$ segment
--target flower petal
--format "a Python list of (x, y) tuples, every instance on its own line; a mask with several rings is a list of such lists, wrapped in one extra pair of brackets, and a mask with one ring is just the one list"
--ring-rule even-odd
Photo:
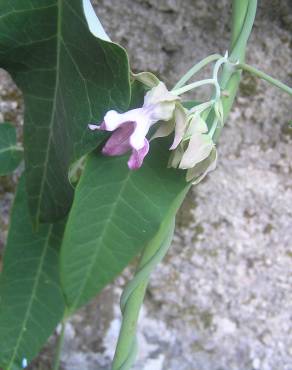
[(198, 163), (202, 161), (207, 158), (210, 154), (214, 146), (212, 139), (207, 135), (198, 133), (193, 135), (190, 140), (189, 144), (182, 158), (179, 168), (184, 169), (192, 168)]
[(147, 154), (149, 150), (149, 143), (147, 139), (144, 139), (144, 145), (141, 149), (137, 150), (133, 149), (132, 152), (132, 153), (129, 159), (128, 164), (129, 169), (134, 170), (135, 170), (141, 167), (144, 159)]
[(130, 143), (133, 148), (137, 150), (139, 150), (143, 148), (145, 144), (144, 140), (147, 134), (152, 123), (147, 115), (140, 114), (139, 117), (136, 117), (136, 126), (130, 138)]
[(191, 136), (197, 133), (207, 133), (208, 131), (208, 127), (205, 121), (201, 118), (200, 114), (196, 113), (193, 115), (192, 115), (189, 123), (189, 127), (187, 131), (187, 136)]
[(172, 118), (175, 107), (175, 103), (173, 102), (159, 102), (161, 103), (154, 104), (148, 107), (142, 108), (144, 108), (146, 113), (149, 117), (152, 123), (154, 123), (161, 120), (166, 121), (170, 120)]
[(214, 147), (211, 152), (208, 158), (199, 163), (194, 167), (190, 169), (187, 171), (186, 180), (188, 181), (192, 181), (192, 185), (196, 185), (200, 182), (206, 177), (208, 173), (216, 169), (217, 161), (217, 152), (215, 147)]
[(142, 106), (146, 107), (151, 105), (155, 105), (159, 103), (166, 102), (174, 102), (180, 100), (179, 96), (176, 95), (168, 91), (164, 83), (163, 82), (159, 82), (159, 84), (147, 92), (144, 98), (144, 105)]
[(103, 121), (100, 125), (90, 124), (88, 124), (88, 128), (93, 131), (96, 130), (106, 130), (105, 126), (105, 122)]
[(168, 167), (178, 168), (182, 158), (184, 154), (184, 150), (182, 145), (181, 144), (176, 148), (177, 149), (171, 152), (173, 153), (171, 153), (168, 165)]
[(186, 111), (181, 104), (177, 104), (174, 112), (175, 130), (175, 135), (174, 140), (170, 148), (170, 150), (172, 150), (176, 149), (179, 144), (182, 140), (184, 136), (188, 121), (188, 119)]
[(129, 139), (135, 128), (136, 123), (134, 122), (125, 122), (123, 125), (115, 130), (107, 141), (102, 150), (103, 155), (114, 156), (121, 155), (125, 153), (131, 149), (131, 145), (130, 144)]
[(131, 121), (135, 122), (137, 117), (141, 114), (142, 110), (142, 108), (137, 108), (139, 109), (133, 109), (121, 114), (113, 110), (108, 111), (105, 116), (104, 119), (104, 125), (102, 129), (109, 131), (113, 131), (125, 123)]
[(92, 124), (88, 124), (88, 128), (93, 131), (95, 130), (99, 130), (99, 125)]
[(169, 136), (173, 131), (175, 126), (175, 122), (174, 120), (170, 120), (172, 121), (158, 123), (160, 124), (158, 128), (152, 136), (150, 140), (150, 141), (157, 138)]

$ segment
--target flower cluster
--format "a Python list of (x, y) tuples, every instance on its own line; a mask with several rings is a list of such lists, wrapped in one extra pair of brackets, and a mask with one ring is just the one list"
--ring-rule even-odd
[(98, 126), (92, 124), (88, 127), (92, 130), (103, 130), (113, 132), (113, 133), (106, 143), (102, 150), (102, 154), (112, 156), (121, 155), (131, 150), (131, 155), (128, 162), (129, 168), (133, 170), (141, 167), (144, 158), (147, 154), (149, 150), (149, 142), (146, 136), (153, 125), (159, 121), (168, 121), (172, 118), (176, 103), (179, 99), (179, 97), (169, 92), (163, 83), (159, 82), (157, 86), (154, 87), (145, 94), (143, 107), (130, 110), (124, 113), (119, 113), (113, 110), (108, 111), (105, 116), (103, 122)]
[(216, 148), (209, 131), (206, 123), (202, 118), (199, 110), (195, 108), (188, 111), (181, 106), (181, 113), (176, 115), (175, 120), (177, 130), (181, 132), (179, 136), (175, 133), (175, 139), (177, 140), (177, 144), (171, 156), (169, 163), (171, 167), (187, 170), (186, 177), (187, 181), (191, 181), (195, 184), (201, 181), (208, 173), (216, 168), (217, 158), (217, 153)]
[(124, 113), (119, 113), (113, 110), (108, 111), (104, 117), (103, 121), (100, 125), (90, 124), (89, 127), (92, 130), (100, 130), (113, 132), (102, 149), (102, 154), (110, 156), (116, 156), (131, 152), (128, 162), (128, 167), (132, 170), (142, 167), (143, 161), (149, 150), (149, 141), (146, 136), (153, 125), (157, 125), (157, 128), (150, 140), (160, 137), (164, 137), (170, 135), (174, 130), (174, 139), (170, 149), (172, 152), (169, 163), (170, 168), (171, 167), (187, 170), (187, 181), (199, 182), (207, 173), (215, 168), (217, 156), (215, 146), (211, 137), (208, 132), (208, 128), (197, 109), (189, 110), (185, 109), (180, 101), (180, 97), (167, 89), (164, 83), (160, 81), (154, 76), (150, 74), (142, 73), (138, 78), (147, 84), (151, 89), (145, 94), (143, 107), (130, 110)]

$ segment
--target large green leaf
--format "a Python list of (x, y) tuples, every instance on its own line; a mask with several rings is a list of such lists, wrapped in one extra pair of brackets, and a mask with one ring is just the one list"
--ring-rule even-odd
[(72, 311), (86, 302), (97, 293), (117, 275), (129, 262), (157, 233), (162, 226), (163, 222), (174, 216), (189, 186), (185, 181), (185, 174), (181, 171), (166, 168), (169, 153), (163, 142), (158, 140), (151, 144), (151, 153), (138, 171), (129, 171), (126, 164), (127, 158), (123, 157), (106, 157), (99, 154), (93, 154), (89, 157), (85, 170), (77, 187), (75, 197), (66, 228), (61, 253), (61, 278), (67, 299)]
[(64, 300), (59, 282), (58, 258), (60, 241), (63, 231), (63, 224), (51, 225), (41, 225), (35, 234), (32, 230), (23, 178), (19, 185), (12, 213), (7, 245), (5, 251), (3, 269), (0, 279), (0, 368), (7, 370), (12, 370), (16, 364), (20, 366), (23, 358), (30, 360), (37, 354), (62, 317), (64, 310)]
[[(73, 190), (68, 180), (68, 169), (71, 163), (96, 146), (96, 136), (87, 130), (87, 124), (91, 121), (100, 121), (106, 111), (112, 108), (124, 110), (128, 107), (130, 94), (128, 58), (125, 51), (117, 45), (94, 36), (90, 31), (84, 14), (81, 0), (16, 0), (10, 1), (0, 0), (0, 66), (8, 70), (24, 94), (25, 110), (24, 144), (27, 173), (26, 177), (30, 208), (34, 219), (49, 222), (62, 218), (68, 211), (72, 202)], [(89, 0), (84, 0), (90, 29), (102, 38), (106, 38), (93, 13), (88, 12)]]
[(22, 148), (17, 145), (16, 138), (16, 131), (14, 127), (8, 123), (1, 123), (0, 126), (0, 175), (4, 175), (8, 174), (14, 170), (19, 164), (22, 158)]

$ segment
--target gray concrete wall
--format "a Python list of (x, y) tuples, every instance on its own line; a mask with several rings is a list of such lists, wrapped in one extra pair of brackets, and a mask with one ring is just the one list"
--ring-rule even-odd
[[(292, 135), (286, 124), (292, 117), (291, 98), (274, 88), (249, 76), (244, 76), (238, 98), (223, 132), (219, 146), (219, 162), (217, 170), (189, 194), (177, 218), (177, 230), (171, 251), (152, 276), (139, 326), (140, 356), (135, 370), (292, 370), (292, 294), (291, 290), (292, 234), (292, 161)], [(193, 64), (209, 54), (216, 52), (224, 53), (228, 46), (231, 6), (229, 0), (147, 0), (101, 0), (95, 2), (98, 14), (110, 36), (128, 49), (134, 71), (152, 70), (170, 86)], [(122, 286), (131, 275), (129, 270), (116, 283), (104, 291), (101, 296), (72, 318), (67, 326), (63, 362), (64, 369), (71, 370), (108, 369), (120, 321), (118, 301)], [(261, 0), (256, 22), (247, 53), (248, 62), (292, 85), (292, 1)], [(49, 347), (38, 362), (44, 367), (49, 362), (50, 352)], [(5, 84), (5, 77), (1, 76), (1, 85)], [(21, 121), (21, 109), (17, 119)]]

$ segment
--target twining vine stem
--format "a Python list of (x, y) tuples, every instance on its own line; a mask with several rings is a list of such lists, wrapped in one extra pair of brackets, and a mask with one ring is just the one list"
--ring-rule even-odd
[[(137, 352), (136, 330), (139, 313), (144, 297), (149, 278), (151, 272), (166, 253), (171, 242), (174, 228), (174, 221), (162, 238), (158, 232), (157, 240), (152, 241), (146, 246), (137, 271), (133, 279), (127, 285), (121, 297), (121, 309), (123, 316), (122, 324), (117, 345), (112, 367), (112, 370), (129, 370), (134, 362)], [(247, 41), (251, 31), (255, 16), (257, 5), (257, 0), (233, 0), (232, 32), (230, 52), (230, 58), (231, 62), (244, 64), (244, 58)], [(224, 64), (220, 82), (220, 89), (224, 90), (228, 93), (222, 96), (221, 100), (224, 118), (226, 118), (231, 108), (240, 80), (241, 72), (228, 63)], [(199, 70), (209, 63), (218, 60), (223, 56), (216, 54), (206, 58), (185, 74), (175, 86), (173, 90), (183, 89), (183, 85)], [(207, 120), (214, 122), (214, 109), (212, 109), (208, 115)], [(223, 127), (219, 124), (217, 137)]]
[(150, 274), (156, 266), (162, 259), (165, 255), (171, 243), (173, 235), (175, 223), (173, 218), (168, 225), (161, 229), (164, 231), (158, 233), (150, 243), (146, 247), (144, 251), (136, 273), (134, 277), (126, 286), (121, 297), (120, 305), (123, 316), (122, 326), (120, 332), (112, 367), (112, 370), (126, 370), (130, 369), (136, 357), (137, 351), (136, 329), (139, 313), (148, 283)]
[(61, 323), (61, 330), (58, 339), (57, 344), (57, 348), (54, 360), (53, 370), (59, 370), (60, 366), (61, 358), (61, 354), (64, 341), (65, 331), (66, 322), (64, 317)]

